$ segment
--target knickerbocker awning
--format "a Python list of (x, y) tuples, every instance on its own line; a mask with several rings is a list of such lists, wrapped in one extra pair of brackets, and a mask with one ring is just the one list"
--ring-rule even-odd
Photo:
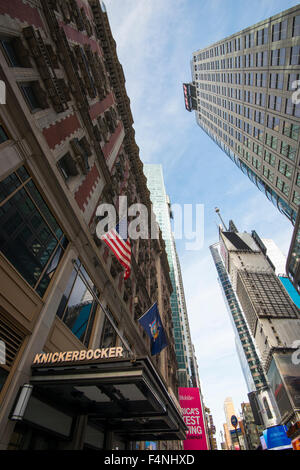
[(94, 361), (77, 364), (73, 363), (33, 365), (31, 383), (36, 397), (60, 410), (67, 412), (74, 416), (83, 414), (88, 416), (91, 423), (106, 427), (131, 441), (150, 440), (184, 440), (187, 429), (179, 410), (149, 358), (140, 358), (133, 361), (126, 359), (116, 359), (108, 361)]

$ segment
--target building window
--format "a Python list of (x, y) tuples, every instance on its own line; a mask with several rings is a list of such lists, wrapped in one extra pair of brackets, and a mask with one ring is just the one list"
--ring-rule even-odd
[(65, 154), (62, 158), (60, 158), (57, 164), (65, 180), (67, 181), (70, 177), (78, 175), (78, 171), (74, 160), (70, 153)]
[(245, 34), (244, 41), (244, 49), (249, 48), (254, 46), (254, 33), (252, 33), (254, 32), (250, 33), (246, 35)]
[(116, 344), (117, 338), (117, 334), (115, 329), (110, 322), (107, 317), (105, 317), (100, 343), (100, 347), (108, 348), (109, 347), (114, 347)]
[(262, 111), (255, 110), (254, 115), (254, 121), (260, 123), (260, 124), (264, 124), (264, 119), (265, 113)]
[(266, 67), (268, 64), (268, 53), (267, 51), (264, 51), (256, 53), (256, 67)]
[(300, 46), (293, 46), (291, 49), (290, 65), (300, 65)]
[[(298, 84), (297, 81), (300, 80), (300, 74), (298, 73), (292, 73), (288, 75), (288, 79), (287, 90), (296, 90), (298, 88)], [(295, 82), (297, 83), (294, 83)]]
[(289, 189), (290, 189), (289, 185), (280, 178), (279, 177), (277, 178), (276, 187), (284, 194), (288, 197), (289, 193)]
[(274, 172), (272, 171), (268, 168), (264, 166), (263, 169), (263, 174), (269, 181), (273, 183), (274, 179)]
[(281, 48), (281, 49), (272, 50), (271, 53), (271, 65), (274, 66), (284, 66), (285, 64), (285, 48)]
[(300, 205), (300, 193), (296, 191), (294, 191), (293, 198), (293, 203), (297, 205)]
[(281, 40), (286, 39), (287, 33), (287, 20), (285, 20), (285, 21), (277, 23), (272, 26), (272, 42), (278, 41)]
[(260, 87), (266, 87), (266, 73), (256, 73), (255, 76), (255, 86)]
[(293, 161), (295, 161), (296, 155), (296, 148), (282, 141), (281, 144), (280, 153), (284, 156)]
[(28, 82), (18, 83), (21, 90), (29, 108), (31, 112), (35, 112), (39, 110), (47, 108), (48, 104), (47, 95), (40, 85), (37, 81), (34, 82)]
[(258, 31), (257, 32), (257, 39), (256, 43), (259, 47), (259, 45), (263, 45), (268, 43), (268, 28), (264, 28)]
[(292, 139), (297, 141), (299, 137), (299, 133), (300, 127), (298, 124), (293, 124), (285, 121), (284, 123), (283, 130), (283, 134), (288, 137)]
[(25, 337), (24, 333), (17, 329), (16, 326), (2, 315), (1, 314), (0, 323), (0, 339), (4, 342), (5, 346), (5, 351), (1, 350), (0, 355), (1, 360), (0, 363), (0, 392), (3, 387), (16, 359), (21, 348)]
[(295, 104), (292, 99), (293, 98), (289, 98), (287, 99), (286, 100), (286, 105), (285, 110), (286, 114), (297, 117), (300, 117), (300, 106)]
[(292, 35), (293, 37), (298, 36), (300, 35), (300, 15), (298, 15), (293, 18), (293, 28)]
[(21, 38), (0, 38), (0, 43), (4, 52), (6, 59), (8, 63), (11, 67), (31, 67), (31, 64), (28, 51), (23, 44)]
[(269, 109), (275, 110), (280, 112), (281, 110), (282, 99), (281, 96), (274, 95), (270, 94), (269, 97), (269, 101), (268, 105)]
[(268, 115), (267, 118), (267, 127), (274, 130), (278, 132), (279, 130), (280, 123), (280, 119), (277, 117), (270, 115)]
[(259, 106), (265, 107), (266, 99), (266, 94), (264, 93), (255, 93), (255, 104)]
[(25, 168), (23, 166), (0, 182), (0, 249), (9, 261), (28, 283), (39, 295), (43, 296), (57, 268), (67, 246), (68, 242), (63, 232)]
[(0, 125), (0, 144), (9, 140), (9, 136), (5, 128), (1, 123)]
[(272, 417), (272, 413), (271, 411), (267, 400), (265, 396), (263, 399), (264, 407), (267, 413), (268, 419), (272, 419), (273, 415)]
[(281, 173), (289, 179), (291, 179), (292, 175), (292, 168), (284, 162), (280, 160), (278, 169), (280, 173)]
[(66, 288), (57, 311), (56, 314), (69, 328), (76, 337), (87, 347), (88, 347), (95, 315), (97, 308), (97, 302), (94, 296), (98, 297), (99, 293), (96, 288), (81, 262), (77, 258), (76, 265), (71, 274)]
[(258, 170), (260, 169), (261, 165), (261, 164), (260, 160), (253, 156), (252, 159), (252, 165)]
[(270, 76), (270, 85), (269, 83), (270, 88), (277, 89), (283, 89), (283, 75), (281, 72), (280, 74), (276, 73), (271, 73)]
[(266, 139), (265, 141), (266, 145), (270, 146), (272, 149), (276, 150), (278, 145), (278, 138), (270, 134), (266, 133)]

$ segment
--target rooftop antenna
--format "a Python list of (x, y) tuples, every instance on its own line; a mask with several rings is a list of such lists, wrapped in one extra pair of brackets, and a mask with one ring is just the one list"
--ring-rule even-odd
[(225, 229), (225, 231), (229, 231), (228, 230), (221, 216), (219, 208), (215, 207), (215, 211), (218, 215), (222, 223), (222, 225)]

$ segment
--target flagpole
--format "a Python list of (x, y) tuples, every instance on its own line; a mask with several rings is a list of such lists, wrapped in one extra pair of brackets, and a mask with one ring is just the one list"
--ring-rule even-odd
[(138, 318), (138, 321), (144, 317), (152, 308), (157, 302), (154, 302), (152, 306), (142, 315)]
[(84, 275), (80, 270), (76, 264), (76, 260), (72, 260), (72, 262), (78, 274), (79, 274), (85, 285), (94, 299), (101, 308), (111, 325), (115, 330), (121, 341), (125, 347), (129, 352), (131, 354), (132, 358), (136, 357), (134, 353), (132, 351), (128, 343), (123, 337), (121, 333), (115, 324), (113, 319), (111, 316), (104, 307), (103, 307), (95, 293), (92, 290), (89, 284)]

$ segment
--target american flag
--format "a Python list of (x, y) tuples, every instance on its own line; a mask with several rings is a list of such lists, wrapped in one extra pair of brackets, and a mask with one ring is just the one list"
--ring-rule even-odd
[(110, 230), (101, 236), (101, 238), (113, 252), (117, 258), (119, 262), (125, 269), (124, 277), (125, 281), (130, 275), (131, 269), (131, 248), (130, 241), (127, 234), (127, 222), (126, 218), (122, 218), (119, 222), (116, 227)]

